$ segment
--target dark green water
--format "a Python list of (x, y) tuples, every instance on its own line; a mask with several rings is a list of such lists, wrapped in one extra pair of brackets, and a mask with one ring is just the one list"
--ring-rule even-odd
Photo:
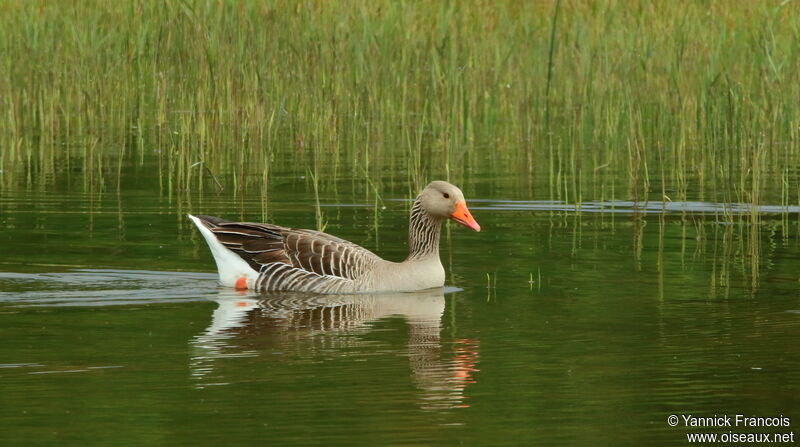
[[(258, 196), (190, 192), (166, 199), (143, 173), (143, 185), (132, 182), (119, 193), (51, 192), (33, 189), (5, 189), (0, 194), (0, 445), (429, 445), (462, 443), (472, 445), (686, 445), (686, 432), (791, 432), (800, 422), (800, 257), (797, 209), (759, 209), (759, 221), (723, 218), (725, 204), (699, 203), (668, 204), (586, 203), (579, 211), (536, 194), (479, 180), (463, 188), (483, 232), (475, 233), (454, 225), (445, 230), (441, 257), (448, 273), (447, 289), (416, 294), (319, 297), (240, 294), (216, 287), (213, 261), (202, 239), (184, 216), (188, 212), (214, 214), (233, 219), (260, 220), (264, 209)], [(384, 209), (375, 209), (372, 201), (344, 186), (321, 194), (329, 232), (361, 244), (392, 260), (404, 258), (407, 203), (401, 189), (383, 192)], [(297, 227), (314, 227), (313, 188), (297, 177), (274, 177), (266, 213), (272, 222)], [(696, 429), (667, 426), (668, 415), (789, 416), (791, 427)]]

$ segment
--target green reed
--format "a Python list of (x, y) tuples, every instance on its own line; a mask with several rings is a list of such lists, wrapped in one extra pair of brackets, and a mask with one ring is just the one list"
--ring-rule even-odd
[(796, 174), (786, 168), (797, 165), (800, 81), (800, 7), (794, 2), (652, 2), (646, 1), (438, 2), (376, 2), (192, 1), (64, 2), (8, 0), (0, 1), (0, 94), (0, 167), (3, 186), (27, 184), (50, 187), (80, 175), (87, 189), (120, 188), (123, 163), (157, 167), (164, 194), (221, 186), (234, 195), (252, 190), (266, 196), (271, 174), (315, 175), (322, 191), (334, 188), (338, 177), (363, 176), (378, 184), (399, 182), (414, 192), (431, 178), (446, 178), (470, 188), (472, 178), (480, 176), (529, 190), (533, 196), (573, 202), (604, 197), (644, 200), (699, 200), (787, 203), (799, 202)]

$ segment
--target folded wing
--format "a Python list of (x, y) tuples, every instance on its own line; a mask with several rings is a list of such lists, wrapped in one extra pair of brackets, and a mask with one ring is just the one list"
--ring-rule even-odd
[(267, 224), (226, 221), (212, 216), (196, 216), (226, 248), (237, 254), (255, 270), (261, 273), (260, 288), (270, 290), (279, 290), (286, 289), (290, 286), (294, 289), (306, 282), (308, 287), (300, 287), (309, 290), (317, 290), (327, 280), (340, 280), (351, 281), (358, 280), (379, 258), (371, 252), (355, 244), (318, 231), (288, 228)]

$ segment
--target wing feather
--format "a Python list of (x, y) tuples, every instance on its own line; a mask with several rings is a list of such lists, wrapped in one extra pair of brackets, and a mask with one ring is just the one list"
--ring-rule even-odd
[(259, 282), (263, 289), (281, 289), (303, 283), (310, 288), (322, 287), (326, 277), (330, 280), (355, 280), (362, 276), (374, 262), (380, 259), (377, 255), (353, 243), (328, 234), (312, 230), (287, 228), (274, 225), (243, 222), (232, 222), (209, 216), (198, 216), (224, 246), (238, 255), (263, 276)]

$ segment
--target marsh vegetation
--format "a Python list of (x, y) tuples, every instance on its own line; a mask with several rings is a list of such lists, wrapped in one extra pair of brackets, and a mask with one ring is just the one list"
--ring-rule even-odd
[(121, 168), (127, 162), (157, 167), (160, 192), (167, 195), (183, 190), (268, 191), (274, 172), (314, 173), (323, 192), (342, 179), (351, 180), (368, 195), (389, 183), (416, 192), (430, 178), (443, 178), (468, 186), (473, 175), (497, 176), (488, 183), (503, 182), (547, 198), (576, 204), (588, 200), (689, 200), (780, 204), (797, 203), (800, 43), (799, 6), (791, 2), (645, 2), (472, 2), (335, 2), (61, 2), (9, 0), (0, 5), (1, 82), (0, 159), (3, 185), (58, 185), (114, 190), (122, 185)]

